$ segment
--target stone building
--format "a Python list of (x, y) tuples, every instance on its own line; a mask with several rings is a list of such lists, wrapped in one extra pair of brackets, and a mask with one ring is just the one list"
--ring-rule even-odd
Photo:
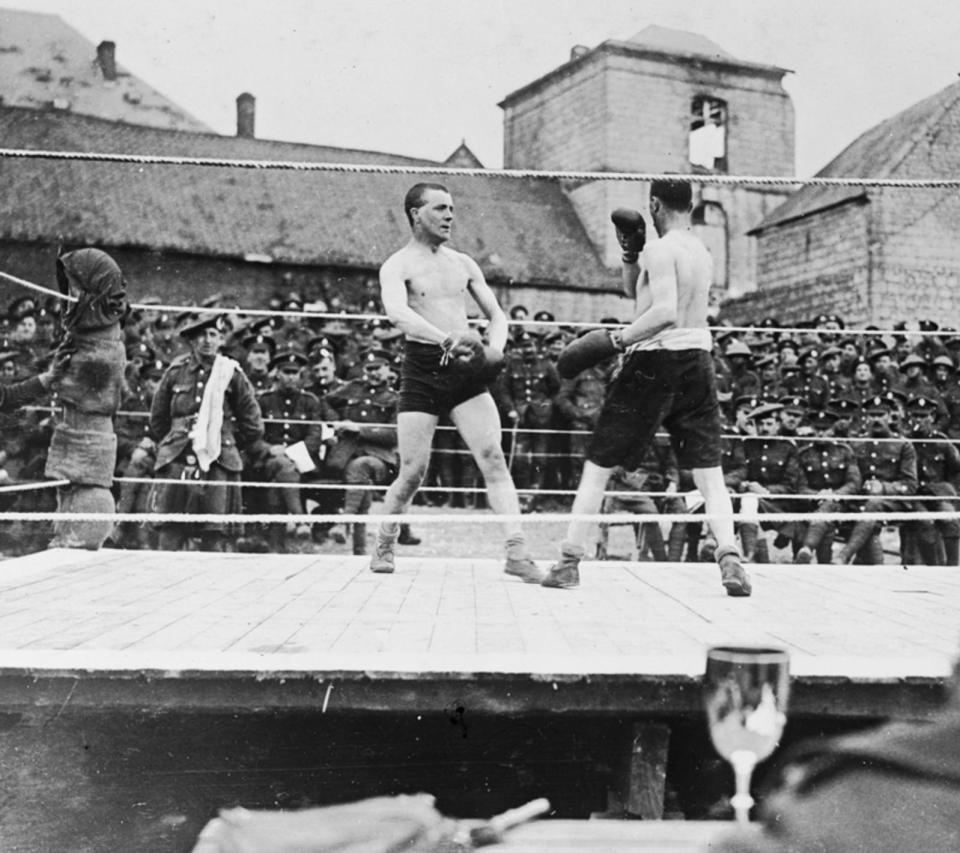
[[(822, 313), (836, 313), (853, 325), (875, 324), (884, 327), (903, 320), (932, 319), (943, 325), (960, 326), (960, 195), (956, 188), (883, 188), (854, 185), (839, 187), (805, 186), (760, 222), (752, 232), (758, 243), (758, 292), (726, 307), (725, 311), (734, 321), (755, 321), (770, 314), (788, 322), (803, 321)], [(829, 163), (817, 176), (845, 178), (912, 179), (956, 178), (960, 173), (960, 81), (868, 130)]]
[[(795, 172), (794, 114), (791, 100), (782, 85), (786, 69), (739, 60), (703, 36), (651, 26), (626, 41), (605, 41), (595, 48), (575, 47), (568, 62), (507, 96), (500, 105), (504, 112), (504, 161), (507, 168), (546, 170), (792, 176)], [(754, 245), (747, 233), (789, 195), (789, 188), (742, 185), (727, 187), (700, 185), (694, 213), (698, 231), (714, 255), (717, 300), (754, 290)], [(616, 266), (620, 254), (609, 223), (609, 211), (621, 205), (646, 209), (648, 184), (590, 180), (565, 187), (585, 227), (608, 266)]]

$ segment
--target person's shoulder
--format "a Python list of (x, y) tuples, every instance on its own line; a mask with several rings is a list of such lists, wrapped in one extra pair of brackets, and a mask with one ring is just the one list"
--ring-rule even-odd
[(168, 373), (173, 370), (181, 368), (189, 364), (191, 360), (191, 353), (183, 353), (172, 360), (167, 371)]

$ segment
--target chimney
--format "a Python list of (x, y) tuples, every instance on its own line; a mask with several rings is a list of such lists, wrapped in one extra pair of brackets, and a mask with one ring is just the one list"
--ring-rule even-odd
[(97, 60), (101, 70), (104, 80), (109, 81), (115, 81), (117, 78), (116, 57), (115, 59), (116, 45), (114, 41), (102, 41), (97, 48)]
[(239, 95), (236, 100), (237, 108), (237, 137), (248, 138), (254, 138), (255, 114), (255, 97), (247, 91)]

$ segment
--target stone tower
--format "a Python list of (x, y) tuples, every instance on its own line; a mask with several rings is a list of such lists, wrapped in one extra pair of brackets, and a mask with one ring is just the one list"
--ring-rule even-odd
[[(509, 95), (499, 104), (504, 111), (504, 163), (506, 168), (547, 170), (795, 176), (794, 110), (782, 81), (787, 69), (738, 60), (710, 40), (695, 34), (649, 26), (627, 41), (606, 41), (594, 48), (575, 47), (566, 63)], [(786, 198), (792, 188), (743, 184), (727, 187), (702, 183), (695, 188), (694, 223), (715, 259), (715, 302), (751, 291), (756, 288), (755, 245), (746, 233)], [(617, 266), (619, 253), (609, 221), (609, 211), (618, 206), (637, 207), (646, 213), (649, 184), (590, 180), (566, 187), (585, 228), (609, 267)]]

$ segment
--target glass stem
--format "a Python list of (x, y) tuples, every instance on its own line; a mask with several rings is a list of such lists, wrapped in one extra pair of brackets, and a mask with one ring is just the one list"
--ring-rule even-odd
[(731, 802), (735, 812), (736, 819), (739, 824), (749, 824), (749, 813), (754, 804), (754, 800), (750, 794), (750, 790), (752, 774), (757, 762), (755, 754), (748, 750), (734, 750), (731, 755), (731, 763), (733, 767), (735, 776), (736, 792)]

